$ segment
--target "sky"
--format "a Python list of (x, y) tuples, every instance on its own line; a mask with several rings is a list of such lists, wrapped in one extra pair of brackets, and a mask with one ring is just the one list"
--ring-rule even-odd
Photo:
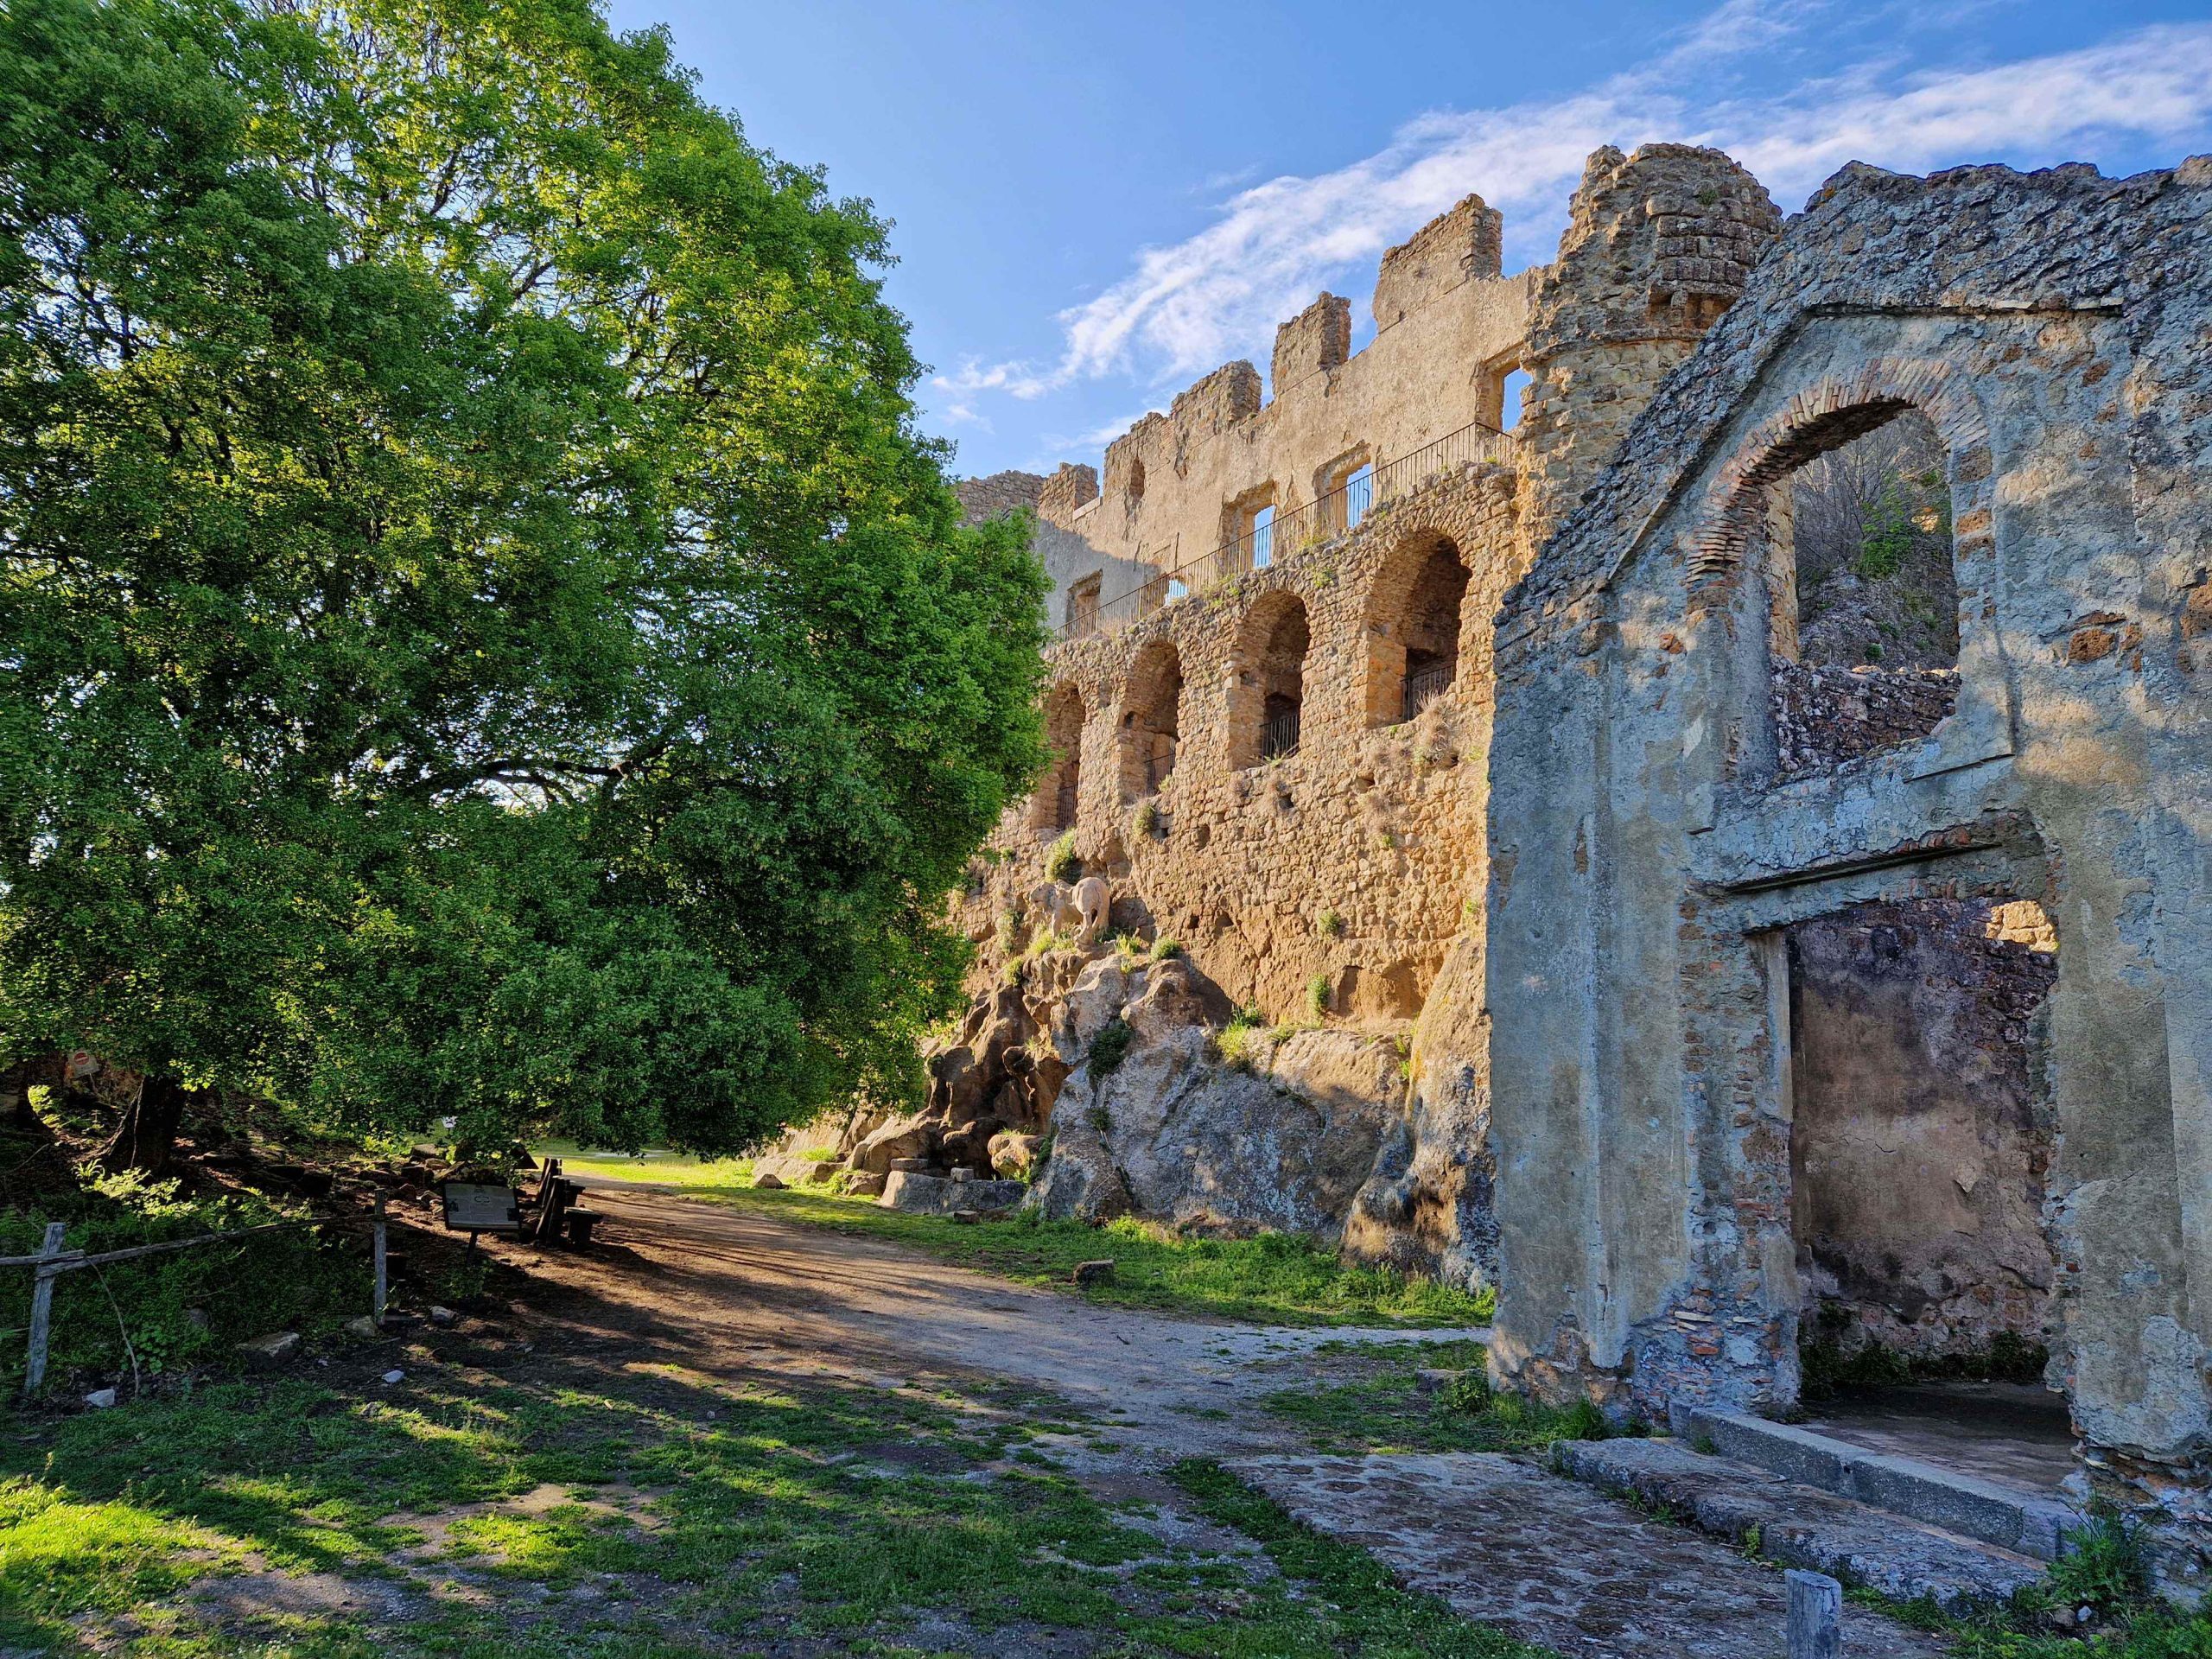
[(1027, 0), (607, 0), (619, 29), (665, 26), (707, 99), (739, 117), (751, 141), (788, 161), (823, 168), (833, 195), (868, 199), (893, 226), (885, 287), (930, 369), (916, 389), (925, 430), (954, 442), (961, 475), (1097, 460), (1104, 443), (1206, 371), (1242, 356), (1266, 372), (1274, 327), (1325, 288), (1352, 298), (1356, 347), (1373, 331), (1366, 309), (1381, 252), (1471, 191), (1505, 214), (1507, 271), (1551, 258), (1587, 152), (1656, 140), (1715, 143), (1751, 168), (1787, 213), (1850, 160), (1916, 174), (1973, 162), (2034, 167), (2085, 159), (2120, 175), (2212, 150), (2212, 0), (1727, 0), (1703, 6), (1633, 0), (1457, 0), (1456, 3), (1063, 3)]

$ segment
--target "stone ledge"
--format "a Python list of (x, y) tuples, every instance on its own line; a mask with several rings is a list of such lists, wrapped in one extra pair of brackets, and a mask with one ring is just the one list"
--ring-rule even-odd
[(2079, 1513), (2056, 1498), (2044, 1498), (1916, 1459), (1877, 1452), (1833, 1438), (1739, 1413), (1678, 1404), (1671, 1413), (1674, 1432), (1683, 1438), (1703, 1436), (1725, 1457), (1751, 1463), (1784, 1478), (2046, 1562), (2058, 1559), (2066, 1529), (2082, 1524)]
[(1015, 1180), (954, 1180), (942, 1177), (896, 1170), (889, 1173), (877, 1203), (880, 1206), (915, 1213), (946, 1216), (963, 1210), (990, 1214), (1005, 1212), (1018, 1205), (1029, 1189), (1026, 1183)]
[(1552, 1451), (1559, 1471), (1605, 1491), (1660, 1505), (1703, 1530), (1740, 1544), (1756, 1533), (1759, 1556), (1773, 1562), (1815, 1570), (1903, 1602), (1925, 1597), (1953, 1615), (2001, 1603), (2042, 1577), (2043, 1564), (2026, 1556), (1953, 1534), (1731, 1459), (1700, 1454), (1676, 1440), (1559, 1442)]

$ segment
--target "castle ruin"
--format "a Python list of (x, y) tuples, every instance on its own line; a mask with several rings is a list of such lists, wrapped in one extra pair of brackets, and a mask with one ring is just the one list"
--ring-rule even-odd
[[(1502, 1382), (1661, 1421), (1706, 1408), (1784, 1414), (1798, 1406), (1807, 1344), (1834, 1338), (1922, 1362), (2045, 1351), (2079, 1451), (2075, 1483), (2158, 1520), (2167, 1587), (2196, 1593), (2212, 1532), (2212, 557), (2203, 460), (2212, 436), (2212, 162), (2129, 179), (1976, 167), (1920, 180), (1848, 168), (1786, 226), (1757, 181), (1717, 150), (1657, 145), (1592, 156), (1554, 262), (1503, 275), (1498, 215), (1472, 196), (1384, 257), (1359, 353), (1346, 300), (1325, 294), (1278, 330), (1268, 391), (1249, 363), (1218, 369), (1107, 447), (1103, 466), (971, 481), (971, 512), (1032, 507), (1051, 590), (1047, 775), (1001, 824), (958, 907), (978, 954), (967, 1025), (933, 1057), (931, 1109), (849, 1134), (853, 1170), (887, 1186), (1020, 1171), (1048, 1148), (1027, 1199), (1052, 1213), (1307, 1231), (1364, 1257), (1499, 1291), (1491, 1368)], [(1817, 478), (1877, 441), (1917, 457), (1879, 500), (1897, 533), (1840, 568), (1816, 533)]]

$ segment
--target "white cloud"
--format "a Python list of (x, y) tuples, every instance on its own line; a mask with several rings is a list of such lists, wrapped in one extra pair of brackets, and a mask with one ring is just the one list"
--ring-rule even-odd
[(1472, 189), (1506, 213), (1510, 242), (1523, 257), (1545, 257), (1590, 149), (1668, 139), (1716, 144), (1740, 158), (1789, 208), (1850, 159), (1911, 172), (2007, 155), (2050, 161), (2094, 152), (2101, 139), (2200, 140), (2212, 124), (2212, 22), (2148, 27), (2089, 48), (1988, 67), (1908, 73), (1896, 58), (1870, 58), (1777, 97), (1730, 97), (1732, 65), (1746, 54), (1773, 55), (1832, 7), (1827, 0), (1729, 0), (1705, 15), (1653, 62), (1568, 98), (1492, 110), (1429, 111), (1405, 124), (1383, 149), (1328, 173), (1272, 178), (1230, 197), (1214, 223), (1177, 244), (1141, 250), (1127, 276), (1060, 317), (1065, 345), (1058, 364), (973, 365), (937, 385), (963, 396), (985, 390), (1033, 399), (1081, 379), (1128, 373), (1154, 387), (1179, 383), (1240, 354), (1263, 359), (1274, 325), (1332, 283), (1363, 298), (1381, 251)]

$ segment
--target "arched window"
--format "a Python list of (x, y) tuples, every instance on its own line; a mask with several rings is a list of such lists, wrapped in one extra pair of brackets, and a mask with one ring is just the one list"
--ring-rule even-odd
[(1079, 803), (1080, 753), (1085, 713), (1081, 696), (1074, 685), (1064, 683), (1050, 692), (1046, 703), (1046, 736), (1051, 752), (1048, 767), (1033, 796), (1032, 827), (1053, 835), (1075, 827)]
[(1782, 460), (1787, 469), (1767, 485), (1751, 529), (1751, 554), (1764, 576), (1770, 669), (1770, 701), (1778, 777), (1801, 776), (1924, 739), (1956, 706), (1960, 602), (1954, 566), (1947, 452), (1930, 420), (1907, 404), (1890, 403), (1843, 410), (1796, 440)]
[(1124, 695), (1122, 721), (1122, 788), (1125, 799), (1135, 800), (1156, 793), (1173, 770), (1179, 750), (1183, 680), (1179, 655), (1173, 645), (1163, 640), (1148, 643), (1135, 658)]
[(1276, 592), (1262, 596), (1245, 622), (1240, 641), (1231, 696), (1231, 766), (1243, 767), (1295, 754), (1300, 741), (1304, 665), (1310, 639), (1306, 607), (1295, 594)]
[(1407, 540), (1383, 565), (1370, 592), (1367, 616), (1367, 711), (1370, 726), (1389, 726), (1410, 720), (1451, 690), (1458, 673), (1465, 597), (1471, 576), (1453, 542), (1438, 532), (1423, 532)]

